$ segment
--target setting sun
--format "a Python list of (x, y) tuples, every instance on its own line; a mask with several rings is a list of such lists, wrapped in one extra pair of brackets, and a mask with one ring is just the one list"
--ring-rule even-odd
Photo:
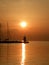
[(23, 26), (23, 28), (27, 26), (27, 23), (24, 21), (23, 20), (20, 24), (22, 28)]

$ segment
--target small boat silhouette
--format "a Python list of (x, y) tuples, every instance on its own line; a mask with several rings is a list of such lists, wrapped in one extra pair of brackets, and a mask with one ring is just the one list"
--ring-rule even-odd
[(23, 41), (18, 40), (12, 41), (7, 39), (3, 41), (0, 41), (0, 43), (28, 43), (30, 42), (26, 41), (26, 36), (24, 36)]
[[(7, 24), (7, 38), (4, 40), (0, 40), (0, 43), (28, 43), (30, 42), (26, 41), (26, 36), (23, 37), (23, 41), (19, 41), (21, 40), (17, 41), (19, 40), (11, 41), (9, 38), (9, 32), (8, 21)], [(1, 26), (0, 25), (0, 27), (1, 27)]]

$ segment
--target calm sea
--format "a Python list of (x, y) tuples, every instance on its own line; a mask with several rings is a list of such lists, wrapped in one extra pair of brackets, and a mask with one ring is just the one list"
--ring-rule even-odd
[(18, 43), (14, 44), (15, 43), (9, 44), (0, 44), (0, 65), (49, 65), (49, 41), (29, 41), (31, 42), (26, 44), (22, 43)]

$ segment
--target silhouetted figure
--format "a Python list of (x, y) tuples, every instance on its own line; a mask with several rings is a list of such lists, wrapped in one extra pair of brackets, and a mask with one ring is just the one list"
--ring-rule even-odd
[(23, 40), (24, 40), (25, 43), (26, 41), (26, 37), (25, 35)]

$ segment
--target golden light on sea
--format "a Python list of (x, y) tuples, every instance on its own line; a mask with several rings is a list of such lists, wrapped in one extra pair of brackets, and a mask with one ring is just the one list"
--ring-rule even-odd
[(26, 44), (22, 43), (22, 58), (21, 65), (24, 65), (25, 57), (25, 45)]

